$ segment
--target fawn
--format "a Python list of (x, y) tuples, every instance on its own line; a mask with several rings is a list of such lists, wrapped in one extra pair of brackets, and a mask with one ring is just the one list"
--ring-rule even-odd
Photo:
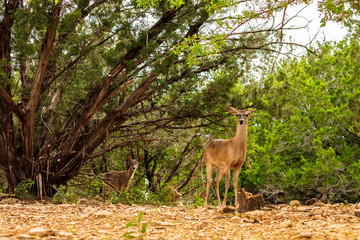
[(129, 186), (137, 168), (139, 163), (142, 159), (142, 157), (139, 158), (139, 160), (128, 157), (128, 161), (132, 162), (128, 170), (121, 171), (117, 171), (111, 170), (106, 172), (103, 177), (103, 181), (107, 184), (103, 187), (101, 195), (104, 196), (106, 195), (107, 197), (111, 195), (114, 190), (120, 191), (121, 189), (125, 189), (127, 190)]

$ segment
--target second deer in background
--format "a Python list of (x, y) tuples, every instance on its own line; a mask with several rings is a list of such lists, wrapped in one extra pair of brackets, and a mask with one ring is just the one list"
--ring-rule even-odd
[(106, 184), (103, 188), (101, 194), (102, 196), (106, 196), (107, 197), (111, 195), (114, 190), (116, 190), (120, 191), (121, 189), (125, 189), (127, 190), (130, 185), (132, 179), (134, 175), (139, 163), (142, 159), (142, 157), (139, 158), (139, 160), (128, 157), (128, 161), (132, 162), (131, 163), (130, 166), (128, 170), (120, 171), (116, 171), (112, 170), (108, 171), (104, 174), (103, 180)]

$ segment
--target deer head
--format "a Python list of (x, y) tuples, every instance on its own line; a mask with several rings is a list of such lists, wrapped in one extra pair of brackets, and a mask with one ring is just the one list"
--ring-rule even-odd
[(235, 115), (237, 118), (240, 125), (242, 125), (247, 121), (248, 117), (252, 115), (255, 112), (256, 108), (249, 110), (237, 110), (232, 107), (229, 107), (228, 111), (233, 115)]
[(139, 164), (142, 159), (141, 155), (139, 158), (140, 159), (133, 159), (128, 156), (127, 155), (127, 160), (130, 164), (129, 170), (135, 171), (138, 167)]

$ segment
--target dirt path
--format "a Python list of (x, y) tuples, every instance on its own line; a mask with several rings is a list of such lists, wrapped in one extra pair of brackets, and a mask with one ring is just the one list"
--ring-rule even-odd
[[(78, 204), (61, 204), (57, 205), (37, 202), (30, 203), (12, 199), (3, 199), (0, 203), (0, 240), (5, 239), (127, 239), (121, 235), (131, 231), (133, 236), (145, 239), (178, 239), (182, 240), (191, 239), (355, 239), (360, 240), (360, 218), (354, 215), (360, 206), (350, 204), (345, 206), (341, 204), (313, 206), (302, 206), (278, 205), (273, 207), (241, 214), (233, 212), (225, 213), (215, 208), (168, 207), (115, 205), (92, 201), (85, 201)], [(126, 228), (125, 226), (139, 217), (143, 211), (140, 227), (135, 226)], [(141, 226), (151, 220), (144, 234), (141, 233)]]

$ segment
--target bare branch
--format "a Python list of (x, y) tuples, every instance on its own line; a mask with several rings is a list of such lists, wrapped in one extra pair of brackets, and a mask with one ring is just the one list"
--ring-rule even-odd
[(283, 28), (285, 24), (285, 20), (286, 12), (287, 8), (285, 6), (284, 11), (281, 25), (280, 40), (280, 48), (276, 57), (274, 60), (271, 70), (271, 74), (274, 70), (274, 68), (278, 58), (279, 57), (283, 46), (282, 41), (283, 43)]

